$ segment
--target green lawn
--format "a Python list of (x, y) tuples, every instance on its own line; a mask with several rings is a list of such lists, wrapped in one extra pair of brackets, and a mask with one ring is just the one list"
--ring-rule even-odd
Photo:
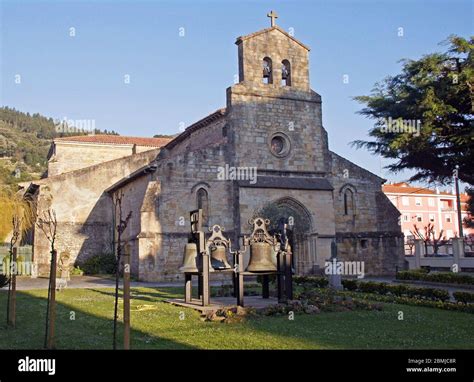
[[(162, 299), (181, 295), (182, 288), (133, 288), (132, 317), (132, 348), (139, 349), (323, 349), (430, 348), (474, 348), (474, 315), (437, 309), (385, 303), (383, 311), (364, 311), (329, 313), (322, 313), (318, 315), (296, 315), (293, 322), (285, 316), (251, 318), (242, 323), (201, 322), (197, 312), (163, 303)], [(113, 306), (113, 289), (67, 289), (57, 294), (57, 349), (111, 349)], [(17, 329), (5, 330), (6, 291), (0, 291), (0, 348), (9, 349), (42, 348), (47, 290), (18, 292), (17, 305)], [(398, 321), (398, 311), (404, 312), (404, 321)], [(185, 313), (184, 320), (180, 320), (180, 311)], [(70, 319), (75, 314), (75, 320)]]

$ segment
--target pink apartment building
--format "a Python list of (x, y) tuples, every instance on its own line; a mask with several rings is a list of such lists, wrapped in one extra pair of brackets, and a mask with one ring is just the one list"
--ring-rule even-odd
[[(448, 239), (459, 236), (457, 207), (455, 194), (432, 189), (410, 186), (408, 183), (402, 182), (401, 183), (389, 184), (383, 186), (383, 191), (401, 213), (400, 219), (402, 232), (404, 233), (405, 237), (412, 236), (415, 223), (421, 232), (424, 232), (424, 227), (431, 223), (434, 227), (436, 238), (443, 229), (443, 238)], [(461, 194), (461, 200), (462, 220), (467, 216), (467, 208), (466, 203), (468, 199), (468, 194)], [(474, 235), (474, 229), (463, 226), (463, 230), (464, 236)]]

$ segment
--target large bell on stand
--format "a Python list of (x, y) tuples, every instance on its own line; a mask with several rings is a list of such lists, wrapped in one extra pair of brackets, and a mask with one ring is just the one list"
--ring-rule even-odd
[(179, 269), (180, 272), (198, 272), (198, 266), (197, 245), (194, 243), (187, 243), (185, 246), (184, 256), (183, 261), (183, 265)]
[(226, 253), (226, 247), (222, 245), (211, 246), (211, 265), (214, 270), (219, 270), (232, 269), (231, 265), (227, 262)]
[(250, 260), (246, 271), (253, 272), (272, 272), (277, 271), (276, 263), (275, 265), (274, 260), (274, 250), (270, 244), (266, 242), (255, 242), (250, 245)]

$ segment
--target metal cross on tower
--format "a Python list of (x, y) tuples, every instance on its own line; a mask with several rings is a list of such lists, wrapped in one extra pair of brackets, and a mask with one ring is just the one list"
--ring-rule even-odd
[(271, 27), (274, 27), (276, 25), (275, 22), (276, 18), (278, 18), (278, 14), (277, 16), (276, 12), (272, 11), (271, 12), (267, 14), (267, 17), (271, 18)]

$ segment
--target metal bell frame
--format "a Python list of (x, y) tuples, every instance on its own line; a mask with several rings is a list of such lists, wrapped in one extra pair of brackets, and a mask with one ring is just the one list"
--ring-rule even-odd
[[(269, 275), (277, 274), (278, 296), (278, 302), (292, 299), (292, 286), (291, 251), (289, 251), (288, 240), (280, 245), (280, 249), (277, 254), (277, 270), (257, 273), (244, 271), (243, 266), (243, 255), (252, 243), (264, 242), (274, 246), (278, 245), (278, 239), (268, 233), (267, 227), (270, 223), (269, 219), (257, 218), (248, 221), (253, 227), (253, 231), (249, 238), (243, 235), (241, 249), (233, 251), (231, 247), (231, 240), (224, 237), (222, 233), (224, 229), (218, 225), (214, 225), (211, 229), (211, 236), (205, 241), (205, 234), (202, 228), (202, 209), (190, 211), (191, 235), (190, 243), (195, 243), (197, 247), (198, 266), (198, 272), (190, 272), (184, 271), (185, 277), (185, 302), (192, 303), (192, 275), (198, 275), (198, 288), (202, 306), (210, 306), (210, 293), (209, 282), (210, 274), (219, 273), (233, 273), (234, 294), (237, 299), (237, 305), (244, 306), (244, 275), (254, 275), (259, 274), (263, 276), (262, 298), (269, 298)], [(230, 270), (226, 268), (215, 272), (211, 272), (210, 249), (214, 247), (223, 247), (233, 256), (233, 266)], [(286, 232), (282, 232), (280, 236), (286, 237)]]

